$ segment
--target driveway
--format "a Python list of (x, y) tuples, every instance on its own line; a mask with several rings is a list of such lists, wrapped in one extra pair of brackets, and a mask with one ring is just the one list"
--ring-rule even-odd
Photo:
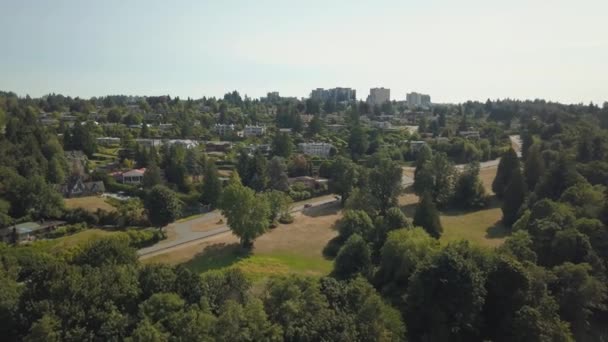
[[(207, 231), (202, 232), (192, 230), (193, 226), (211, 222), (217, 222), (224, 217), (218, 211), (214, 211), (184, 222), (176, 222), (171, 224), (176, 234), (176, 239), (169, 241), (162, 241), (152, 246), (146, 247), (139, 250), (137, 255), (149, 257), (165, 252), (166, 250), (187, 244), (191, 242), (200, 240), (230, 231), (230, 228), (224, 224), (217, 228)], [(292, 213), (299, 212), (305, 210), (305, 205), (309, 204), (316, 207), (328, 203), (337, 202), (333, 195), (329, 195), (295, 203), (292, 209)]]

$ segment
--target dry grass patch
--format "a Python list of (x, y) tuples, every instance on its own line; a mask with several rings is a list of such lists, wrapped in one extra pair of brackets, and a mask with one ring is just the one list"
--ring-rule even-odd
[(106, 211), (114, 211), (115, 209), (113, 206), (106, 202), (105, 198), (97, 196), (86, 196), (88, 197), (67, 198), (64, 200), (67, 208), (70, 209), (81, 208), (94, 213), (98, 209), (102, 209)]
[(444, 231), (441, 240), (442, 244), (457, 240), (464, 239), (476, 243), (481, 246), (494, 247), (501, 245), (509, 234), (509, 230), (500, 223), (502, 216), (502, 212), (500, 208), (490, 208), (473, 212), (459, 213), (443, 213), (440, 218)]
[(235, 267), (240, 269), (251, 278), (257, 281), (261, 281), (269, 276), (289, 274), (293, 273), (314, 276), (322, 276), (328, 274), (332, 268), (332, 262), (323, 257), (322, 251), (328, 242), (338, 234), (333, 228), (334, 224), (341, 216), (338, 206), (333, 205), (309, 208), (303, 213), (294, 214), (294, 223), (287, 225), (281, 225), (271, 230), (256, 240), (253, 249), (249, 252), (245, 252), (240, 248), (238, 238), (230, 233), (221, 234), (208, 238), (203, 241), (172, 249), (166, 253), (142, 259), (146, 263), (182, 264), (196, 272), (204, 272), (209, 270)]

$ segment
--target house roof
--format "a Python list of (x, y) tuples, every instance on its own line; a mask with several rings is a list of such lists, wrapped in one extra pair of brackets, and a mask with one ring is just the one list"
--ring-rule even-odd
[(123, 173), (122, 174), (123, 177), (139, 176), (143, 176), (146, 170), (146, 168), (143, 168), (139, 169), (135, 169), (127, 171)]

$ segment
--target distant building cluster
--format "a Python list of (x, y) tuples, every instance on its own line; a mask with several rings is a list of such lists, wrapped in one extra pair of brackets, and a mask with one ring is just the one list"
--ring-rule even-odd
[(375, 106), (376, 105), (381, 105), (385, 103), (390, 101), (390, 89), (381, 87), (382, 88), (372, 88), (370, 89), (370, 93), (367, 99), (367, 102), (371, 105)]
[(327, 89), (319, 88), (316, 89), (311, 92), (310, 98), (316, 100), (325, 102), (326, 101), (345, 102), (349, 102), (356, 101), (356, 90), (349, 88), (342, 88), (338, 87), (338, 88)]
[(406, 99), (408, 106), (413, 107), (429, 107), (431, 104), (431, 99), (430, 95), (417, 93), (418, 92), (411, 92), (406, 95)]

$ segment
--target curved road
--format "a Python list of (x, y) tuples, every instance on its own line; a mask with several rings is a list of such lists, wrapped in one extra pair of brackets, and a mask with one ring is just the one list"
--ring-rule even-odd
[[(191, 226), (206, 223), (219, 221), (222, 217), (218, 211), (214, 211), (188, 221), (180, 222), (176, 222), (171, 224), (174, 228), (177, 238), (171, 241), (162, 241), (154, 245), (138, 250), (139, 257), (149, 257), (163, 253), (170, 249), (176, 248), (194, 242), (230, 231), (229, 227), (225, 224), (217, 228), (203, 232), (193, 231)], [(312, 206), (318, 206), (338, 202), (333, 195), (328, 195), (296, 203), (292, 209), (292, 213), (304, 211), (306, 203)]]

